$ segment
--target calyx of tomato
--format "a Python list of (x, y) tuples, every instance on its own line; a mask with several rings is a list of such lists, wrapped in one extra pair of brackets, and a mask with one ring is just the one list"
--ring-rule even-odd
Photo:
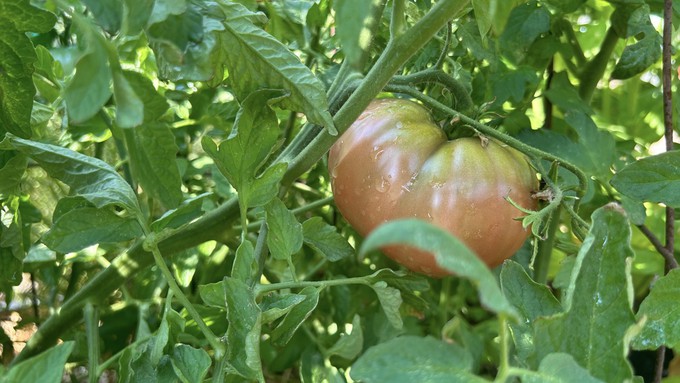
[[(508, 197), (525, 209), (535, 209), (537, 203), (531, 194), (539, 187), (537, 178), (523, 153), (491, 139), (484, 143), (478, 138), (463, 138), (449, 141), (444, 133), (434, 122), (428, 110), (419, 104), (407, 100), (390, 98), (374, 100), (353, 124), (330, 149), (328, 163), (332, 188), (337, 207), (344, 217), (364, 237), (382, 223), (399, 218), (417, 218), (427, 221), (448, 231), (462, 241), (490, 267), (495, 267), (511, 256), (522, 246), (530, 232), (516, 219), (523, 214), (505, 198)], [(391, 246), (382, 250), (386, 255), (413, 271), (436, 277), (451, 274), (438, 266), (432, 254), (404, 246)]]

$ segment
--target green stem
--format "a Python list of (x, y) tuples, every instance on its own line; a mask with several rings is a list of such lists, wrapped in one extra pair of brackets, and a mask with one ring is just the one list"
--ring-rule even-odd
[[(293, 214), (298, 215), (314, 210), (322, 206), (325, 206), (333, 202), (334, 197), (330, 196), (313, 202), (308, 204), (291, 210)], [(248, 230), (257, 230), (262, 225), (263, 221), (256, 221), (248, 224)], [(239, 229), (241, 226), (235, 226), (234, 229)]]
[(508, 328), (508, 319), (505, 314), (499, 314), (499, 332), (500, 344), (499, 367), (495, 382), (504, 383), (511, 375), (511, 367), (509, 362), (510, 356), (509, 357), (510, 349), (510, 338)]
[(439, 69), (428, 69), (408, 75), (402, 76), (394, 76), (390, 84), (399, 85), (405, 85), (410, 86), (416, 84), (427, 82), (436, 82), (443, 85), (449, 90), (450, 90), (456, 100), (456, 109), (464, 113), (472, 112), (474, 105), (473, 101), (468, 91), (463, 84), (456, 80), (448, 74)]
[(393, 4), (391, 17), (390, 28), (390, 38), (393, 39), (399, 36), (404, 33), (405, 27), (405, 0), (393, 0)]
[(216, 358), (221, 358), (225, 351), (224, 346), (219, 339), (206, 324), (199, 313), (188, 299), (176, 281), (162, 256), (157, 244), (152, 238), (149, 244), (147, 243), (146, 248), (152, 252), (155, 263), (168, 283), (169, 287), (182, 305), (189, 314), (192, 319), (196, 322), (198, 327), (212, 347), (215, 351)]
[(301, 289), (307, 287), (320, 287), (322, 288), (334, 286), (355, 284), (368, 285), (370, 281), (365, 277), (354, 277), (352, 278), (346, 278), (322, 281), (299, 281), (295, 282), (293, 281), (276, 283), (272, 284), (259, 285), (255, 287), (255, 296), (258, 297), (269, 292), (287, 289)]
[(618, 42), (619, 37), (614, 28), (610, 26), (600, 47), (598, 54), (589, 62), (581, 73), (580, 79), (579, 93), (582, 99), (587, 102), (591, 102), (590, 101), (599, 81), (603, 78), (609, 60)]
[(549, 225), (546, 234), (546, 239), (539, 241), (538, 248), (538, 253), (534, 265), (534, 280), (538, 283), (543, 284), (547, 283), (547, 279), (555, 237), (560, 223), (561, 203), (551, 214), (549, 221)]
[(99, 370), (99, 355), (100, 351), (99, 344), (99, 312), (89, 301), (84, 308), (84, 313), (88, 350), (88, 383), (97, 383), (99, 376), (97, 373)]

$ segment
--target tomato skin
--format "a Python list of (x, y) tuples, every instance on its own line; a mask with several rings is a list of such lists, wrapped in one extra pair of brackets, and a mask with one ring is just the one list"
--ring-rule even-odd
[[(378, 99), (373, 101), (361, 115), (330, 149), (328, 163), (336, 206), (345, 218), (364, 237), (382, 223), (399, 218), (419, 218), (445, 229), (460, 239), (490, 267), (495, 267), (514, 254), (522, 245), (530, 233), (515, 218), (522, 216), (521, 212), (504, 199), (509, 197), (525, 209), (536, 209), (537, 202), (531, 195), (538, 187), (538, 180), (524, 155), (514, 149), (492, 140), (485, 146), (479, 138), (463, 138), (449, 141), (443, 131), (434, 123), (429, 112), (416, 102), (400, 99)], [(382, 250), (386, 255), (413, 271), (436, 277), (451, 274), (437, 266), (432, 254), (404, 246), (391, 246)]]

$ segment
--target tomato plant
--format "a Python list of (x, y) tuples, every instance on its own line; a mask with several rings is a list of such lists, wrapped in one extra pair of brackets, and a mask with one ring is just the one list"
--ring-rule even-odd
[[(425, 108), (409, 100), (385, 98), (373, 101), (329, 151), (328, 165), (336, 205), (345, 218), (363, 235), (367, 235), (378, 226), (388, 221), (400, 218), (418, 218), (445, 229), (459, 238), (490, 267), (495, 267), (514, 254), (522, 245), (530, 233), (518, 219), (523, 213), (509, 202), (508, 198), (526, 209), (535, 209), (537, 204), (531, 193), (537, 191), (538, 181), (525, 156), (512, 148), (492, 140), (487, 141), (480, 138), (460, 138), (450, 142)], [(432, 255), (409, 247), (391, 247), (384, 250), (386, 254), (411, 270), (434, 276), (450, 274), (438, 267)]]
[[(0, 383), (111, 381), (349, 383), (400, 382), (604, 382), (677, 381), (680, 331), (677, 210), (680, 206), (677, 140), (678, 83), (671, 54), (680, 48), (673, 21), (680, 20), (679, 0), (262, 0), (0, 0)], [(474, 131), (477, 137), (448, 140), (432, 119), (457, 138)], [(413, 270), (399, 267), (376, 249), (382, 249)], [(540, 178), (540, 205), (530, 198)]]

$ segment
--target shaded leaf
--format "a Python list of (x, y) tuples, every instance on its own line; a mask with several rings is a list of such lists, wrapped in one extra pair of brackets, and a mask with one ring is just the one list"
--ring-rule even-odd
[(335, 227), (326, 223), (322, 218), (317, 216), (307, 220), (302, 224), (304, 237), (304, 243), (315, 251), (324, 256), (331, 262), (335, 262), (350, 256), (354, 254), (354, 250), (344, 237), (338, 233)]
[(205, 211), (203, 206), (206, 201), (206, 199), (212, 195), (211, 193), (204, 193), (197, 196), (184, 200), (177, 208), (169, 210), (155, 221), (151, 223), (151, 229), (157, 233), (166, 228), (178, 228), (198, 218), (203, 215)]
[(70, 186), (72, 195), (80, 195), (99, 208), (110, 205), (122, 205), (134, 214), (141, 214), (135, 194), (132, 189), (110, 165), (96, 158), (90, 157), (68, 149), (53, 145), (22, 139), (8, 134), (0, 147), (5, 149), (7, 145), (21, 152), (35, 160), (50, 176), (56, 178)]
[(224, 56), (229, 73), (228, 80), (234, 88), (239, 99), (243, 99), (255, 90), (265, 88), (279, 88), (290, 92), (290, 97), (281, 102), (286, 109), (303, 112), (311, 122), (324, 126), (334, 132), (334, 125), (328, 107), (324, 86), (314, 75), (289, 49), (253, 23), (252, 19), (257, 16), (239, 3), (219, 3), (225, 15), (224, 33), (220, 34), (223, 49), (229, 53)]
[(390, 324), (396, 329), (403, 329), (403, 321), (399, 310), (403, 301), (399, 290), (393, 287), (388, 286), (386, 282), (380, 281), (372, 285), (371, 286), (377, 295), (382, 308)]
[(265, 217), (268, 229), (267, 238), (267, 245), (272, 255), (275, 259), (282, 260), (290, 259), (290, 257), (301, 249), (303, 241), (302, 225), (297, 220), (295, 216), (285, 205), (280, 199), (276, 198), (266, 206)]
[(61, 382), (66, 362), (74, 347), (75, 343), (72, 341), (68, 341), (51, 348), (44, 352), (34, 357), (19, 363), (12, 368), (4, 375), (0, 378), (0, 382), (5, 383), (33, 383), (37, 382), (52, 383), (57, 383)]
[(173, 370), (182, 383), (186, 383), (201, 382), (206, 375), (211, 364), (211, 359), (206, 350), (194, 348), (185, 344), (177, 344), (174, 348), (171, 358)]
[(116, 68), (113, 72), (112, 80), (113, 82), (113, 92), (116, 104), (116, 115), (115, 117), (116, 125), (122, 128), (132, 128), (140, 125), (144, 119), (144, 104), (131, 85), (120, 68)]
[(287, 344), (298, 329), (312, 313), (318, 304), (319, 300), (319, 290), (314, 287), (306, 287), (298, 293), (305, 296), (305, 300), (292, 308), (277, 327), (272, 331), (271, 336), (273, 343), (277, 345), (283, 345)]
[(367, 50), (372, 38), (370, 26), (377, 21), (372, 18), (373, 1), (357, 0), (342, 0), (333, 2), (333, 8), (335, 12), (336, 28), (336, 35), (347, 60), (356, 65), (363, 52)]
[(58, 252), (66, 253), (78, 251), (95, 244), (102, 243), (112, 243), (125, 241), (143, 236), (143, 232), (135, 217), (121, 217), (112, 209), (107, 207), (101, 208), (90, 207), (70, 210), (62, 215), (53, 224), (49, 231), (43, 235), (42, 240), (49, 248)]
[(361, 318), (357, 315), (355, 315), (352, 322), (352, 328), (351, 332), (341, 334), (340, 338), (327, 352), (327, 356), (338, 356), (347, 360), (351, 360), (357, 357), (363, 349), (363, 332), (361, 326)]
[(535, 327), (535, 339), (538, 355), (545, 355), (556, 352), (564, 352), (572, 355), (579, 365), (587, 369), (594, 377), (609, 381), (625, 381), (633, 378), (632, 369), (626, 357), (628, 345), (625, 335), (636, 322), (632, 312), (632, 287), (630, 277), (630, 265), (633, 255), (630, 245), (630, 227), (622, 209), (614, 204), (610, 204), (595, 211), (592, 216), (592, 226), (577, 256), (569, 286), (564, 301), (565, 313), (546, 318), (537, 319)]
[(542, 360), (537, 373), (530, 372), (523, 370), (525, 372), (519, 374), (523, 383), (569, 383), (573, 382), (588, 383), (605, 383), (602, 380), (595, 378), (586, 370), (577, 363), (571, 355), (563, 353), (553, 353), (548, 355)]
[(29, 1), (15, 0), (7, 0), (0, 2), (0, 57), (0, 135), (6, 131), (28, 139), (31, 135), (30, 119), (33, 102), (36, 91), (32, 77), (35, 70), (34, 65), (38, 58), (32, 43), (25, 32), (48, 32), (57, 20), (52, 13), (32, 6)]
[(225, 278), (223, 282), (227, 305), (227, 318), (229, 325), (226, 336), (228, 340), (228, 363), (239, 375), (247, 379), (263, 381), (263, 376), (259, 349), (261, 325), (261, 313), (250, 288), (242, 281), (232, 278)]
[(369, 348), (353, 365), (350, 371), (351, 378), (366, 383), (378, 383), (387, 382), (396, 383), (427, 382), (431, 383), (476, 382), (482, 382), (486, 380), (476, 376), (471, 372), (472, 358), (463, 348), (428, 337), (424, 338), (413, 336), (402, 336)]
[(150, 123), (131, 129), (127, 129), (123, 131), (128, 149), (130, 168), (134, 177), (149, 196), (158, 201), (167, 209), (177, 208), (184, 196), (181, 189), (182, 181), (176, 159), (176, 154), (179, 150), (175, 141), (175, 137), (169, 127), (163, 123)]
[(630, 6), (617, 8), (612, 18), (616, 26), (616, 20), (621, 18), (620, 13), (624, 14), (623, 18), (627, 18), (624, 37), (634, 37), (637, 41), (625, 47), (611, 75), (615, 79), (626, 79), (643, 72), (660, 59), (662, 54), (662, 37), (650, 21), (650, 10), (648, 5), (645, 4), (641, 5), (633, 5), (634, 9), (630, 14), (629, 12)]
[(680, 207), (680, 151), (671, 151), (644, 158), (630, 164), (623, 168), (612, 178), (611, 183), (617, 190), (631, 198), (641, 201), (662, 203), (675, 207)]
[[(404, 219), (391, 221), (382, 225), (375, 230), (366, 238), (361, 247), (359, 253), (364, 254), (372, 250), (391, 244), (406, 244), (433, 253), (439, 266), (460, 276), (470, 279), (478, 287), (481, 303), (486, 307), (494, 312), (515, 315), (515, 310), (502, 294), (494, 276), (485, 264), (470, 250), (460, 241), (447, 232), (431, 224), (414, 219)], [(456, 254), (455, 258), (449, 254)]]
[(528, 52), (531, 45), (543, 34), (550, 30), (550, 12), (544, 7), (540, 7), (536, 1), (529, 2), (515, 7), (510, 13), (505, 29), (500, 37), (500, 46), (505, 55), (506, 55), (516, 62), (522, 62)]
[(263, 312), (262, 317), (262, 323), (265, 324), (270, 323), (289, 313), (295, 306), (303, 302), (307, 297), (306, 295), (296, 294), (267, 294), (262, 300), (260, 304), (261, 310)]
[(251, 194), (257, 191), (255, 180), (259, 170), (271, 153), (278, 137), (278, 125), (276, 116), (269, 104), (279, 101), (283, 95), (279, 90), (261, 90), (253, 93), (244, 100), (236, 117), (233, 129), (228, 138), (218, 146), (209, 138), (205, 136), (202, 142), (205, 152), (212, 157), (221, 173), (225, 175), (230, 184), (239, 192), (240, 204), (246, 207), (250, 207)]
[(680, 328), (677, 323), (680, 323), (680, 307), (677, 303), (677, 295), (680, 291), (680, 269), (674, 269), (654, 283), (649, 294), (643, 301), (636, 316), (641, 320), (646, 317), (646, 321), (642, 330), (633, 340), (632, 345), (635, 349), (643, 349), (654, 350), (663, 345), (674, 348), (680, 345)]

